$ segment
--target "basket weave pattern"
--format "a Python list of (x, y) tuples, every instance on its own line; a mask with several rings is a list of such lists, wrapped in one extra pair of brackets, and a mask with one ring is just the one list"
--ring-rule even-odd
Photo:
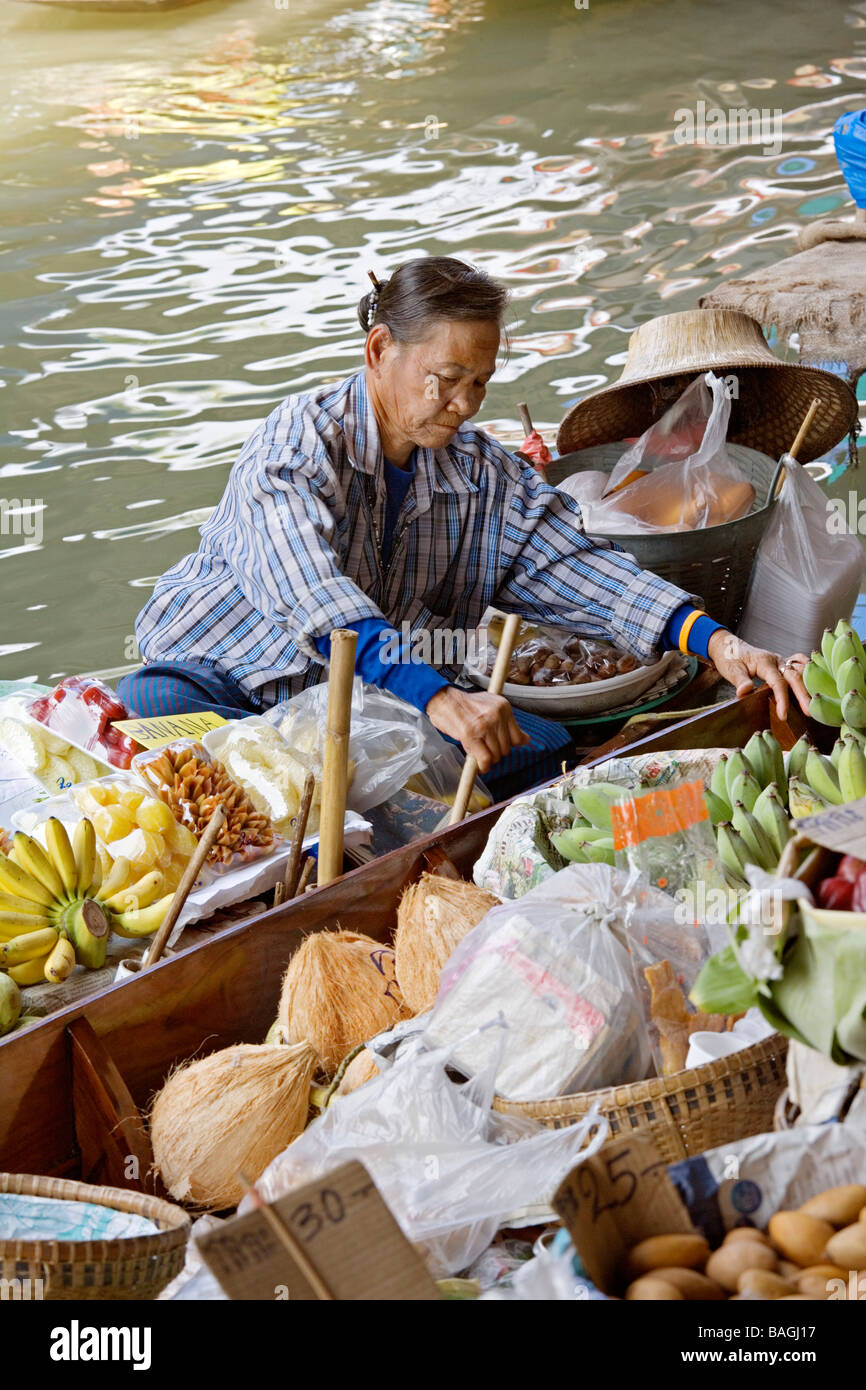
[(160, 1228), (158, 1232), (143, 1236), (92, 1241), (48, 1241), (0, 1240), (0, 1277), (6, 1280), (42, 1280), (45, 1300), (153, 1300), (182, 1269), (191, 1218), (180, 1208), (158, 1198), (128, 1190), (97, 1186), (68, 1180), (20, 1174), (0, 1173), (0, 1192), (95, 1203), (146, 1217)]
[(609, 1140), (631, 1133), (651, 1138), (668, 1164), (718, 1146), (773, 1129), (776, 1104), (786, 1085), (785, 1063), (787, 1040), (775, 1034), (734, 1054), (666, 1078), (657, 1078), (617, 1087), (532, 1102), (512, 1102), (496, 1097), (494, 1107), (501, 1112), (534, 1119), (549, 1128), (561, 1128), (581, 1120), (596, 1101), (610, 1125)]

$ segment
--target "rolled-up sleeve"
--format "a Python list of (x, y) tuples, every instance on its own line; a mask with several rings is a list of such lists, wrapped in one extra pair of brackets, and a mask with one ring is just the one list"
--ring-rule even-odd
[(572, 626), (584, 633), (608, 638), (644, 658), (660, 647), (671, 614), (683, 603), (699, 604), (700, 599), (637, 565), (634, 558), (606, 539), (586, 536), (578, 502), (527, 472), (515, 488), (503, 531), (504, 578), (495, 601), (502, 610), (534, 615), (537, 619)]

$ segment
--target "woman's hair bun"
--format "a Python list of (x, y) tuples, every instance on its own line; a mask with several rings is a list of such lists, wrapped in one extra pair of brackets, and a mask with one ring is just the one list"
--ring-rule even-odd
[(380, 281), (369, 293), (363, 296), (359, 302), (357, 313), (360, 326), (365, 332), (369, 332), (374, 325), (381, 294), (388, 282)]
[(401, 343), (421, 342), (436, 321), (450, 320), (495, 322), (501, 328), (508, 301), (508, 291), (483, 271), (452, 258), (440, 257), (418, 257), (399, 266), (388, 279), (376, 281), (372, 290), (361, 298), (358, 307), (358, 321), (366, 334), (376, 323), (384, 323), (395, 341)]

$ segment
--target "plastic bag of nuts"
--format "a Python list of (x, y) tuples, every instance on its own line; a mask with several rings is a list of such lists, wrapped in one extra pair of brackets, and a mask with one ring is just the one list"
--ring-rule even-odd
[[(551, 625), (528, 625), (518, 635), (506, 679), (507, 684), (541, 687), (584, 684), (612, 679), (633, 671), (642, 665), (651, 664), (600, 639), (582, 637)], [(498, 631), (491, 623), (487, 629), (487, 643), (482, 652), (483, 670), (491, 675), (496, 658)]]
[(176, 741), (163, 747), (140, 753), (132, 760), (133, 771), (170, 807), (177, 821), (189, 827), (199, 839), (219, 803), (224, 803), (228, 813), (226, 822), (205, 862), (216, 872), (224, 872), (270, 854), (278, 841), (268, 815), (256, 809), (245, 791), (229, 774), (223, 765), (211, 756), (201, 743), (189, 739)]

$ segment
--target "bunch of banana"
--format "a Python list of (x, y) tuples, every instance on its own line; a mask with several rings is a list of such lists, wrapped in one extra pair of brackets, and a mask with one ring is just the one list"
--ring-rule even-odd
[[(715, 827), (719, 855), (731, 887), (746, 887), (745, 869), (747, 864), (754, 864), (768, 871), (773, 869), (792, 833), (788, 815), (789, 772), (782, 749), (775, 737), (768, 730), (753, 734), (744, 748), (723, 756), (716, 765), (705, 798), (710, 817)], [(799, 767), (802, 750), (798, 750), (794, 765)]]
[(570, 862), (615, 864), (615, 859), (612, 832), (611, 807), (618, 802), (635, 795), (635, 789), (607, 782), (599, 782), (586, 787), (573, 789), (571, 794), (577, 813), (571, 828), (551, 835), (551, 841), (561, 857)]
[(19, 985), (63, 981), (77, 964), (99, 969), (105, 962), (110, 932), (133, 938), (149, 936), (159, 928), (173, 894), (159, 896), (163, 885), (162, 873), (153, 870), (128, 887), (129, 863), (117, 859), (104, 882), (92, 823), (86, 817), (76, 824), (71, 842), (63, 822), (52, 817), (45, 824), (46, 847), (20, 830), (14, 837), (10, 854), (0, 856), (0, 967)]
[(866, 651), (860, 638), (847, 621), (840, 620), (834, 629), (825, 629), (820, 650), (813, 653), (803, 672), (803, 680), (810, 697), (810, 714), (819, 722), (839, 728), (845, 727), (863, 742), (866, 737)]

